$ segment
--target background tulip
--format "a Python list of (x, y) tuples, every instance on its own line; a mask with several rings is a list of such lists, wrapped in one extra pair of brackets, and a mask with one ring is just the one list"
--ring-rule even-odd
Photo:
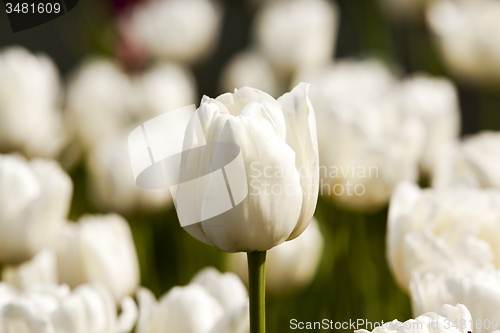
[(496, 19), (500, 13), (500, 4), (493, 0), (469, 1), (457, 1), (444, 0), (436, 2), (428, 9), (427, 18), (430, 28), (435, 35), (444, 60), (450, 71), (459, 79), (473, 85), (490, 86), (498, 86), (500, 82), (500, 46), (495, 41), (500, 32), (500, 22)]
[(72, 192), (72, 181), (56, 162), (43, 159), (35, 159), (29, 162), (19, 155), (0, 155), (0, 216), (0, 263), (18, 264), (33, 257), (37, 252), (54, 241), (58, 231), (64, 222), (68, 213)]
[(454, 142), (447, 145), (441, 152), (441, 154), (435, 165), (435, 177), (432, 185), (439, 188), (449, 186), (463, 186), (487, 188), (500, 188), (500, 175), (498, 171), (500, 167), (500, 155), (497, 153), (500, 146), (500, 133), (496, 132), (486, 131), (466, 138), (461, 142)]
[(2, 271), (2, 281), (10, 284), (21, 290), (25, 290), (31, 287), (43, 285), (58, 285), (57, 266), (56, 256), (53, 250), (45, 249), (37, 253), (32, 259), (17, 266), (5, 266)]
[[(373, 332), (387, 333), (396, 331), (405, 333), (408, 332), (420, 332), (425, 333), (433, 330), (444, 331), (452, 333), (466, 333), (472, 331), (472, 318), (470, 313), (466, 306), (459, 304), (452, 306), (446, 303), (435, 312), (428, 312), (416, 318), (415, 320), (411, 319), (403, 323), (396, 320), (386, 323), (383, 326), (373, 329)], [(453, 321), (459, 323), (464, 320), (464, 325), (453, 326)], [(355, 332), (363, 333), (368, 332), (369, 331), (363, 329)]]
[(63, 125), (61, 110), (61, 98), (62, 92), (58, 69), (50, 58), (41, 54), (33, 54), (21, 47), (16, 46), (0, 50), (0, 152), (8, 152), (14, 150), (20, 151), (30, 157), (56, 157), (65, 143), (66, 137), (66, 131)]
[(288, 75), (294, 74), (296, 70), (306, 67), (316, 66), (326, 63), (333, 56), (337, 34), (338, 10), (334, 3), (321, 0), (294, 0), (290, 1), (269, 1), (260, 9), (255, 22), (254, 31), (258, 46), (276, 69)]
[(452, 302), (459, 302), (465, 305), (469, 309), (472, 316), (472, 320), (474, 332), (482, 333), (485, 332), (492, 332), (500, 327), (500, 316), (497, 310), (500, 305), (500, 272), (496, 271), (475, 272), (464, 275), (436, 275), (429, 273), (423, 275), (416, 273), (412, 278), (410, 285), (414, 315), (419, 315), (426, 312), (434, 311), (439, 308), (442, 304)]
[(421, 155), (426, 131), (424, 123), (417, 117), (403, 111), (396, 93), (399, 83), (386, 66), (374, 61), (345, 61), (333, 64), (311, 71), (304, 71), (298, 78), (312, 82), (311, 91), (311, 100), (317, 111), (318, 123), (318, 135), (320, 154), (320, 194), (331, 198), (340, 205), (359, 210), (379, 210), (388, 200), (396, 184), (403, 180), (416, 180), (418, 174), (417, 163)]
[[(10, 291), (9, 299), (0, 304), (0, 328), (1, 332), (18, 333), (39, 333), (62, 332), (87, 333), (100, 333), (131, 332), (132, 326), (120, 327), (117, 322), (134, 322), (137, 314), (137, 309), (124, 307), (119, 318), (114, 301), (110, 293), (104, 288), (96, 283), (81, 286), (71, 292), (67, 286), (32, 289), (21, 293)], [(0, 290), (10, 288), (5, 284), (0, 284)]]
[(131, 14), (130, 18), (126, 19), (131, 38), (133, 42), (144, 46), (156, 58), (191, 62), (196, 62), (206, 57), (214, 49), (218, 42), (218, 35), (221, 24), (221, 9), (216, 2), (208, 0), (162, 0), (160, 1), (148, 1), (136, 7)]
[(248, 297), (244, 286), (237, 276), (231, 273), (222, 274), (212, 268), (207, 268), (197, 274), (189, 285), (182, 287), (174, 287), (157, 302), (154, 296), (149, 290), (142, 288), (138, 290), (139, 310), (139, 320), (137, 326), (137, 333), (178, 332), (203, 333), (248, 332)]
[[(268, 251), (267, 257), (266, 286), (268, 293), (281, 293), (300, 288), (309, 284), (315, 276), (322, 256), (324, 241), (317, 221), (313, 218), (306, 230), (298, 238), (280, 245)], [(228, 255), (228, 264), (231, 270), (235, 271), (246, 284), (248, 284), (248, 277), (247, 260), (245, 255), (240, 253)]]
[(500, 218), (499, 204), (500, 192), (493, 190), (485, 190), (461, 188), (448, 188), (436, 190), (432, 189), (421, 190), (415, 184), (407, 183), (401, 183), (392, 196), (388, 220), (387, 243), (387, 256), (390, 267), (397, 281), (403, 288), (407, 289), (413, 272), (427, 273), (461, 274), (500, 267), (498, 251), (499, 247), (500, 231), (498, 222)]
[(114, 214), (109, 214), (102, 216), (84, 216), (76, 223), (67, 223), (61, 232), (57, 244), (57, 251), (58, 273), (60, 283), (66, 283), (72, 288), (87, 282), (98, 282), (103, 284), (111, 293), (117, 302), (121, 301), (124, 297), (133, 293), (139, 284), (139, 268), (135, 249), (129, 225), (122, 217)]

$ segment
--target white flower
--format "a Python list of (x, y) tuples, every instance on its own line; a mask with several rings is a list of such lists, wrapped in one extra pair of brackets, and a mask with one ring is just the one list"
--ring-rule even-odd
[(101, 216), (85, 216), (76, 223), (67, 223), (59, 236), (57, 248), (59, 279), (60, 283), (66, 283), (72, 288), (87, 282), (98, 282), (103, 284), (112, 294), (117, 302), (121, 301), (125, 296), (133, 294), (139, 283), (139, 270), (138, 261), (130, 229), (127, 222), (120, 216), (112, 214)]
[(435, 34), (444, 59), (449, 69), (460, 79), (472, 84), (489, 85), (500, 85), (500, 46), (497, 41), (500, 37), (500, 22), (497, 18), (500, 14), (500, 3), (495, 0), (459, 1), (442, 0), (434, 3), (427, 12), (427, 19), (431, 29)]
[(279, 89), (279, 80), (266, 58), (257, 51), (243, 51), (234, 56), (224, 68), (221, 77), (221, 81), (222, 91), (232, 91), (246, 86), (255, 88), (266, 92), (273, 97), (278, 95)]
[(454, 142), (447, 145), (442, 151), (435, 165), (435, 175), (433, 181), (433, 187), (458, 186), (481, 187), (486, 188), (490, 187), (500, 189), (500, 133), (486, 131), (481, 133), (469, 136), (461, 142)]
[(427, 132), (425, 145), (421, 162), (421, 166), (426, 173), (431, 174), (442, 149), (446, 144), (458, 138), (460, 130), (460, 112), (457, 92), (452, 82), (443, 78), (433, 78), (429, 76), (420, 75), (416, 75), (404, 81), (402, 85), (402, 91), (401, 95), (403, 112), (411, 116), (416, 117), (424, 122)]
[(254, 28), (258, 46), (274, 67), (285, 73), (290, 74), (303, 67), (317, 66), (328, 62), (333, 56), (337, 35), (338, 11), (334, 3), (324, 0), (292, 0), (288, 1), (268, 1), (261, 9), (257, 16)]
[(44, 55), (34, 55), (22, 47), (11, 47), (0, 51), (0, 151), (8, 151), (19, 150), (30, 157), (54, 157), (58, 154), (65, 142), (66, 136), (62, 123), (61, 106), (61, 87), (58, 70), (52, 60)]
[(69, 114), (69, 127), (73, 128), (77, 139), (88, 149), (102, 141), (123, 134), (131, 126), (136, 123), (183, 106), (193, 104), (195, 96), (194, 80), (187, 68), (173, 63), (165, 63), (159, 64), (139, 75), (133, 76), (128, 74), (113, 61), (100, 58), (87, 60), (74, 75), (69, 85), (67, 97), (67, 110)]
[(222, 274), (211, 267), (198, 273), (191, 283), (184, 287), (174, 287), (157, 302), (153, 294), (148, 290), (144, 288), (139, 289), (137, 293), (139, 304), (139, 319), (137, 325), (137, 333), (156, 333), (165, 332), (188, 333), (249, 333), (248, 297), (244, 286), (237, 276), (231, 273)]
[[(21, 293), (12, 289), (6, 284), (0, 282), (0, 293), (3, 297), (0, 303), (0, 332), (19, 333), (47, 333), (60, 332), (83, 333), (130, 333), (137, 316), (137, 308), (134, 302), (129, 298), (122, 303), (122, 313), (118, 319), (117, 310), (112, 295), (103, 287), (97, 284), (91, 284), (83, 285), (71, 292), (67, 286), (51, 287), (31, 289)], [(121, 324), (127, 322), (128, 328)]]
[[(381, 326), (374, 329), (372, 332), (377, 333), (393, 333), (397, 332), (404, 333), (427, 333), (431, 332), (456, 333), (465, 333), (472, 332), (472, 317), (467, 307), (461, 304), (456, 304), (456, 306), (445, 304), (435, 312), (428, 312), (423, 314), (415, 319), (411, 319), (405, 322), (400, 322), (397, 320), (385, 323)], [(356, 333), (366, 333), (370, 331), (362, 329), (354, 332)], [(458, 324), (455, 326), (455, 322)]]
[(425, 124), (410, 111), (404, 112), (401, 107), (398, 90), (400, 84), (385, 66), (375, 61), (351, 61), (347, 60), (312, 71), (305, 71), (298, 77), (311, 83), (311, 100), (317, 113), (318, 135), (320, 154), (320, 194), (330, 197), (339, 204), (355, 209), (370, 210), (377, 209), (386, 204), (395, 186), (402, 180), (416, 180), (418, 175), (417, 165), (425, 138)]
[(37, 252), (54, 241), (58, 230), (64, 222), (69, 210), (72, 193), (72, 181), (56, 162), (43, 159), (35, 159), (29, 162), (17, 155), (0, 155), (0, 263), (18, 264), (33, 257)]
[(387, 236), (387, 254), (389, 265), (397, 281), (401, 287), (407, 289), (413, 272), (427, 273), (462, 274), (483, 269), (500, 268), (500, 191), (462, 188), (450, 188), (421, 190), (414, 184), (406, 182), (399, 185), (392, 196), (389, 212)]
[(170, 207), (172, 200), (169, 190), (165, 189), (150, 190), (141, 188), (134, 183), (134, 178), (129, 158), (127, 136), (120, 135), (116, 137), (104, 140), (96, 144), (89, 152), (87, 160), (87, 167), (89, 178), (89, 190), (92, 198), (96, 205), (105, 209), (122, 213), (126, 213), (142, 209), (143, 210), (160, 209)]
[[(313, 218), (306, 230), (298, 238), (280, 245), (268, 251), (266, 258), (266, 291), (269, 293), (276, 293), (285, 292), (303, 287), (309, 284), (315, 276), (320, 263), (324, 242), (317, 221)], [(240, 277), (248, 285), (248, 271), (246, 254), (242, 253), (229, 254), (229, 265)]]
[(32, 259), (17, 266), (5, 266), (2, 271), (2, 281), (9, 283), (21, 290), (25, 290), (32, 286), (43, 285), (58, 285), (57, 268), (57, 260), (54, 251), (45, 248), (35, 255)]
[(155, 57), (183, 62), (197, 62), (205, 57), (217, 46), (222, 16), (221, 10), (217, 4), (210, 0), (161, 0), (159, 1), (150, 1), (136, 7), (133, 12), (130, 19), (130, 26), (132, 37), (136, 42), (146, 47)]
[[(285, 94), (276, 100), (264, 92), (250, 88), (237, 89), (234, 94), (228, 93), (221, 95), (215, 99), (204, 97), (200, 107), (191, 121), (186, 133), (183, 150), (188, 150), (196, 146), (200, 135), (195, 126), (198, 118), (201, 123), (204, 139), (211, 144), (220, 142), (236, 144), (240, 149), (246, 173), (241, 181), (248, 185), (248, 194), (238, 205), (222, 214), (185, 227), (186, 231), (199, 240), (227, 252), (241, 252), (264, 251), (300, 235), (310, 222), (316, 206), (318, 177), (318, 157), (316, 133), (316, 123), (313, 109), (307, 96), (308, 85), (302, 82), (290, 92)], [(186, 175), (194, 173), (202, 167), (200, 161), (211, 163), (209, 159), (203, 160), (202, 154), (194, 151), (181, 167)], [(217, 149), (217, 158), (225, 160), (232, 156), (233, 150), (224, 148)], [(180, 197), (177, 189), (177, 202), (184, 200), (191, 203), (195, 201), (192, 192), (185, 193), (186, 197)], [(203, 204), (209, 206), (209, 198), (202, 197)]]
[(435, 275), (431, 273), (425, 274), (415, 274), (412, 278), (410, 286), (412, 301), (412, 306), (414, 315), (419, 315), (425, 312), (434, 311), (439, 308), (442, 304), (458, 302), (465, 305), (469, 310), (473, 319), (473, 332), (478, 333), (492, 332), (494, 330), (500, 328), (500, 315), (498, 311), (500, 307), (500, 272), (496, 271), (486, 271), (463, 275)]

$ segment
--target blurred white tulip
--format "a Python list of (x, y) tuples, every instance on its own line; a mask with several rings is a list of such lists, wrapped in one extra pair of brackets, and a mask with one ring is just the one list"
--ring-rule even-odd
[(17, 266), (4, 266), (2, 272), (2, 281), (10, 284), (21, 290), (25, 290), (32, 286), (45, 285), (58, 285), (57, 268), (57, 261), (55, 252), (49, 249), (44, 249), (35, 255), (32, 259)]
[(500, 37), (500, 22), (498, 18), (500, 14), (500, 3), (495, 0), (462, 1), (440, 0), (431, 5), (427, 13), (427, 19), (430, 27), (435, 35), (443, 57), (447, 66), (456, 77), (470, 84), (488, 86), (498, 86), (500, 82), (500, 45), (497, 41)]
[(143, 46), (153, 55), (161, 59), (192, 63), (199, 61), (208, 56), (217, 46), (222, 22), (222, 12), (218, 3), (210, 0), (160, 0), (158, 1), (149, 1), (135, 7), (127, 23), (129, 36), (134, 42)]
[(449, 303), (454, 304), (457, 302), (465, 305), (469, 310), (472, 316), (473, 330), (476, 333), (485, 333), (493, 331), (500, 328), (500, 315), (498, 311), (500, 307), (500, 271), (486, 271), (484, 272), (476, 272), (465, 275), (435, 275), (431, 273), (423, 275), (416, 273), (412, 278), (410, 286), (412, 301), (413, 312), (415, 316), (431, 311), (435, 311), (443, 304)]
[(72, 183), (69, 177), (54, 160), (34, 159), (28, 162), (22, 157), (15, 155), (0, 155), (0, 263), (9, 264), (18, 264), (33, 257), (41, 249), (56, 240), (57, 232), (66, 219), (70, 207), (72, 192)]
[[(187, 128), (183, 150), (188, 150), (196, 146), (200, 139), (213, 144), (221, 142), (235, 144), (240, 147), (245, 171), (242, 181), (248, 188), (248, 193), (238, 205), (222, 214), (184, 227), (186, 231), (199, 240), (227, 252), (242, 252), (265, 251), (288, 240), (294, 239), (304, 231), (309, 223), (315, 210), (317, 201), (318, 167), (318, 157), (315, 114), (308, 97), (308, 84), (302, 83), (276, 100), (264, 92), (248, 87), (221, 95), (215, 99), (204, 97), (198, 110)], [(194, 174), (202, 167), (201, 163), (212, 164), (210, 159), (195, 151), (184, 161), (181, 167), (185, 175)], [(217, 158), (230, 161), (234, 159), (232, 149), (216, 148)], [(193, 191), (185, 191), (182, 198), (177, 188), (177, 206), (183, 200), (190, 203), (195, 201)], [(196, 130), (197, 118), (201, 122), (202, 134)], [(210, 207), (207, 197), (202, 197), (203, 205)]]
[(389, 210), (387, 234), (387, 256), (390, 268), (401, 287), (408, 290), (410, 279), (413, 273), (456, 274), (464, 274), (484, 269), (500, 268), (500, 191), (460, 188), (427, 189), (421, 190), (414, 183), (404, 182), (397, 187), (392, 197)]
[(424, 75), (416, 75), (403, 82), (401, 95), (403, 112), (409, 115), (422, 120), (426, 127), (426, 140), (421, 162), (422, 169), (431, 176), (437, 158), (439, 157), (440, 151), (447, 143), (457, 139), (460, 132), (460, 112), (458, 98), (458, 94), (455, 87), (451, 81), (444, 78), (435, 78)]
[(147, 210), (163, 209), (171, 206), (172, 202), (170, 191), (167, 189), (160, 189), (154, 190), (144, 189), (136, 185), (131, 167), (128, 149), (128, 135), (118, 135), (117, 137), (106, 139), (96, 144), (89, 152), (87, 159), (87, 167), (89, 178), (88, 188), (92, 199), (96, 205), (104, 209), (121, 213), (129, 213), (140, 209)]
[[(50, 287), (31, 289), (21, 293), (9, 289), (8, 284), (0, 283), (0, 294), (6, 290), (7, 297), (0, 300), (0, 332), (17, 333), (53, 333), (57, 332), (66, 333), (127, 333), (131, 331), (136, 320), (137, 314), (137, 308), (132, 300), (128, 300), (129, 307), (122, 307), (122, 313), (118, 319), (117, 310), (112, 296), (103, 286), (96, 284), (83, 285), (71, 292), (67, 286)], [(129, 322), (129, 327), (120, 326), (118, 322)]]
[(29, 157), (56, 157), (66, 141), (66, 134), (63, 126), (61, 110), (62, 92), (58, 70), (52, 60), (45, 55), (33, 54), (21, 47), (16, 46), (0, 50), (0, 151), (10, 151), (19, 150)]
[[(421, 333), (436, 332), (459, 333), (467, 333), (472, 332), (472, 317), (467, 307), (461, 304), (457, 304), (454, 306), (448, 304), (444, 304), (435, 312), (428, 312), (423, 314), (415, 319), (411, 319), (405, 322), (399, 322), (397, 319), (390, 322), (383, 323), (383, 325), (373, 329), (373, 333), (391, 333), (395, 332), (404, 333)], [(364, 329), (355, 331), (355, 333), (368, 333), (369, 331)]]
[(449, 186), (462, 186), (500, 189), (500, 132), (492, 132), (486, 131), (467, 137), (461, 142), (454, 142), (449, 144), (442, 150), (435, 164), (435, 176), (433, 180), (433, 186), (439, 188)]
[(242, 51), (234, 56), (224, 68), (221, 75), (221, 87), (222, 91), (232, 91), (246, 86), (255, 88), (266, 92), (271, 96), (276, 97), (280, 91), (280, 80), (274, 72), (271, 66), (264, 56), (257, 51)]
[(73, 75), (68, 85), (66, 106), (68, 114), (69, 127), (74, 129), (77, 139), (87, 148), (104, 139), (115, 136), (134, 121), (134, 101), (135, 97), (131, 80), (121, 68), (113, 61), (102, 58), (92, 58), (86, 60)]
[(326, 0), (283, 0), (279, 1), (269, 1), (262, 7), (257, 15), (254, 28), (258, 47), (264, 54), (275, 68), (286, 74), (293, 74), (296, 70), (306, 67), (312, 67), (324, 64), (333, 58), (337, 36), (338, 24), (338, 9), (334, 3)]
[[(281, 293), (307, 286), (314, 278), (318, 269), (323, 251), (324, 241), (317, 222), (314, 218), (302, 235), (292, 241), (286, 242), (269, 250), (266, 256), (266, 292), (271, 293)], [(242, 253), (228, 254), (228, 262), (230, 270), (234, 271), (240, 276), (241, 280), (248, 284), (248, 271), (246, 254)]]
[(425, 142), (426, 129), (424, 122), (415, 115), (418, 111), (403, 112), (400, 101), (400, 83), (383, 64), (375, 61), (362, 61), (346, 60), (314, 70), (301, 72), (297, 78), (311, 83), (311, 101), (317, 113), (318, 137), (320, 154), (320, 194), (331, 197), (337, 203), (352, 209), (375, 210), (386, 204), (395, 186), (402, 180), (416, 180), (418, 175), (417, 165)]
[(139, 283), (139, 266), (130, 228), (127, 222), (120, 216), (113, 214), (108, 215), (84, 216), (76, 223), (67, 223), (64, 227), (59, 236), (57, 247), (58, 273), (60, 283), (65, 283), (73, 288), (87, 282), (98, 282), (103, 284), (111, 293), (117, 302), (121, 301), (125, 296), (133, 294)]
[(187, 68), (173, 63), (160, 63), (141, 74), (129, 75), (116, 63), (111, 60), (100, 58), (93, 58), (85, 61), (71, 79), (69, 84), (67, 98), (68, 126), (74, 130), (77, 139), (88, 149), (109, 138), (114, 138), (128, 130), (132, 125), (180, 107), (186, 106), (194, 103), (196, 93), (193, 75)]
[(140, 288), (137, 293), (139, 305), (139, 318), (136, 329), (138, 333), (156, 333), (165, 332), (188, 333), (249, 333), (248, 297), (244, 286), (237, 276), (231, 273), (222, 274), (212, 268), (207, 268), (198, 273), (190, 284), (184, 287), (174, 287), (157, 302), (153, 294), (145, 288)]

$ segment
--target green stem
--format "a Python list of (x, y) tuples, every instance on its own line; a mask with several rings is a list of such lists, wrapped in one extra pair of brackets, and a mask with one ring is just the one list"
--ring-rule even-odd
[(247, 252), (249, 277), (250, 311), (250, 333), (265, 333), (265, 269), (266, 251)]

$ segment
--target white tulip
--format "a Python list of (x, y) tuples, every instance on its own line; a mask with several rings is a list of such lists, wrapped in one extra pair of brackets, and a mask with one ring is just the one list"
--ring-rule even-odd
[[(317, 222), (314, 218), (306, 229), (298, 238), (280, 245), (268, 251), (266, 258), (266, 291), (269, 293), (280, 293), (300, 288), (309, 284), (315, 276), (320, 263), (323, 250), (324, 241)], [(241, 253), (228, 255), (230, 269), (234, 271), (240, 276), (241, 280), (248, 284), (248, 271), (246, 254)]]
[(278, 95), (279, 89), (279, 79), (274, 72), (272, 67), (263, 55), (256, 51), (243, 51), (234, 56), (225, 67), (221, 75), (221, 83), (222, 91), (232, 91), (246, 86), (253, 87), (266, 92), (273, 97)]
[[(79, 287), (72, 292), (65, 286), (40, 288), (28, 290), (22, 293), (10, 290), (7, 296), (0, 304), (0, 332), (19, 333), (126, 333), (131, 331), (137, 316), (137, 308), (130, 298), (125, 303), (129, 307), (122, 307), (122, 313), (118, 319), (117, 310), (112, 296), (103, 286), (96, 284), (87, 284)], [(0, 291), (9, 289), (8, 285), (0, 283)], [(128, 327), (120, 326), (119, 322), (128, 322)]]
[(103, 141), (121, 135), (136, 123), (183, 106), (189, 105), (194, 103), (196, 93), (193, 75), (185, 67), (172, 63), (162, 63), (154, 66), (141, 74), (129, 75), (115, 62), (102, 58), (86, 59), (70, 81), (67, 96), (68, 126), (72, 128), (75, 133), (76, 139), (88, 149)]
[(5, 266), (2, 271), (2, 281), (9, 283), (21, 290), (25, 290), (32, 286), (43, 285), (58, 285), (57, 268), (57, 259), (54, 251), (49, 249), (44, 249), (35, 255), (32, 259), (17, 266)]
[(451, 81), (443, 78), (433, 78), (429, 76), (420, 75), (416, 75), (404, 81), (402, 85), (402, 93), (401, 95), (403, 112), (409, 115), (422, 120), (426, 127), (427, 132), (425, 145), (421, 162), (422, 169), (428, 174), (432, 174), (434, 166), (442, 148), (447, 144), (458, 138), (460, 131), (460, 112), (458, 98), (458, 94), (455, 87)]
[[(285, 94), (276, 100), (264, 92), (250, 88), (237, 89), (234, 94), (228, 93), (221, 95), (215, 99), (204, 97), (195, 117), (193, 117), (185, 135), (184, 150), (188, 150), (197, 145), (200, 133), (194, 128), (198, 118), (201, 123), (204, 139), (211, 144), (222, 142), (235, 144), (240, 147), (245, 170), (242, 181), (248, 185), (248, 194), (238, 205), (222, 214), (185, 227), (186, 231), (199, 240), (227, 252), (241, 252), (264, 251), (300, 235), (310, 222), (316, 206), (318, 177), (318, 157), (315, 120), (314, 111), (307, 96), (308, 84), (301, 83), (289, 93)], [(195, 173), (201, 168), (200, 161), (205, 161), (201, 155), (194, 151), (182, 166), (185, 174)], [(229, 149), (219, 148), (216, 157), (226, 161), (233, 152)], [(187, 197), (179, 199), (178, 189), (177, 202), (183, 199), (194, 201), (193, 192), (186, 193)], [(201, 199), (206, 203), (209, 197)]]
[(311, 82), (311, 100), (317, 113), (318, 122), (318, 135), (320, 154), (320, 194), (331, 197), (335, 202), (352, 209), (375, 210), (386, 204), (395, 186), (402, 180), (416, 180), (418, 175), (417, 164), (422, 152), (426, 129), (422, 120), (402, 110), (398, 93), (400, 84), (385, 66), (376, 61), (351, 61), (347, 60), (311, 71), (305, 71), (298, 77)]
[[(423, 314), (415, 319), (411, 319), (405, 322), (399, 322), (397, 319), (383, 324), (383, 325), (373, 329), (372, 332), (377, 333), (391, 333), (395, 332), (408, 333), (427, 333), (431, 332), (462, 333), (472, 332), (472, 327), (471, 323), (472, 319), (471, 315), (467, 307), (461, 304), (456, 304), (456, 306), (445, 304), (435, 312), (428, 312)], [(355, 331), (357, 333), (366, 333), (370, 331), (364, 329)]]
[(217, 44), (221, 26), (222, 12), (217, 3), (210, 0), (162, 0), (158, 1), (149, 1), (137, 6), (132, 12), (130, 20), (130, 26), (132, 37), (136, 42), (146, 47), (155, 57), (183, 62), (196, 62), (208, 56)]
[(249, 329), (248, 297), (244, 286), (237, 276), (231, 273), (222, 274), (212, 268), (202, 270), (197, 274), (190, 284), (184, 287), (174, 287), (157, 302), (153, 294), (145, 288), (140, 288), (137, 293), (139, 304), (139, 319), (137, 325), (137, 333), (158, 333), (162, 332), (191, 333), (246, 333)]
[(102, 216), (84, 216), (76, 223), (67, 223), (59, 236), (57, 247), (59, 282), (68, 284), (72, 288), (87, 282), (98, 282), (103, 284), (112, 294), (117, 302), (121, 301), (125, 296), (133, 294), (139, 283), (139, 270), (138, 261), (129, 224), (121, 217), (114, 214), (109, 214)]
[(467, 137), (461, 142), (456, 142), (448, 144), (442, 151), (435, 165), (435, 175), (433, 182), (433, 187), (462, 186), (492, 188), (500, 189), (500, 133), (486, 131)]
[(134, 96), (132, 81), (121, 68), (114, 62), (101, 58), (94, 59), (87, 59), (73, 75), (69, 83), (66, 100), (69, 122), (68, 126), (73, 127), (78, 140), (82, 142), (85, 147), (89, 147), (103, 139), (115, 136), (132, 123), (134, 118), (133, 100)]
[(430, 27), (436, 36), (438, 44), (446, 64), (452, 73), (460, 79), (469, 83), (483, 85), (500, 85), (500, 45), (496, 42), (500, 36), (500, 22), (497, 18), (500, 14), (500, 3), (495, 0), (459, 1), (441, 0), (434, 3), (427, 12), (427, 18)]
[(334, 3), (324, 0), (292, 0), (290, 1), (270, 1), (264, 4), (257, 16), (254, 28), (258, 46), (269, 60), (273, 66), (284, 73), (291, 74), (300, 68), (317, 66), (328, 62), (333, 56), (337, 36), (338, 22), (338, 10)]
[(89, 151), (87, 161), (87, 167), (89, 178), (89, 189), (92, 198), (96, 205), (104, 209), (121, 213), (127, 213), (141, 209), (146, 210), (168, 208), (172, 202), (171, 193), (166, 189), (149, 190), (138, 187), (134, 181), (133, 174), (129, 159), (127, 136), (123, 135), (119, 136), (107, 139), (98, 143)]
[(397, 281), (403, 289), (407, 289), (413, 272), (427, 273), (463, 274), (484, 269), (500, 268), (500, 191), (460, 188), (427, 189), (423, 190), (419, 189), (417, 185), (407, 182), (399, 184), (392, 197), (389, 211), (387, 237), (387, 254), (389, 265)]
[(485, 271), (464, 275), (451, 275), (441, 276), (430, 273), (422, 275), (416, 273), (412, 278), (410, 286), (413, 311), (414, 315), (419, 315), (425, 312), (434, 311), (439, 308), (442, 304), (459, 302), (465, 305), (469, 310), (473, 319), (473, 331), (479, 333), (491, 332), (500, 327), (500, 316), (498, 310), (500, 307), (500, 271)]
[(0, 263), (18, 264), (33, 257), (37, 252), (54, 241), (58, 230), (64, 222), (69, 211), (72, 193), (72, 181), (56, 162), (43, 159), (35, 159), (29, 162), (17, 155), (0, 155), (0, 216)]
[(66, 136), (62, 121), (61, 108), (61, 85), (58, 71), (52, 60), (45, 55), (33, 54), (21, 47), (11, 47), (0, 51), (0, 151), (7, 151), (19, 150), (30, 157), (55, 157), (64, 145)]

